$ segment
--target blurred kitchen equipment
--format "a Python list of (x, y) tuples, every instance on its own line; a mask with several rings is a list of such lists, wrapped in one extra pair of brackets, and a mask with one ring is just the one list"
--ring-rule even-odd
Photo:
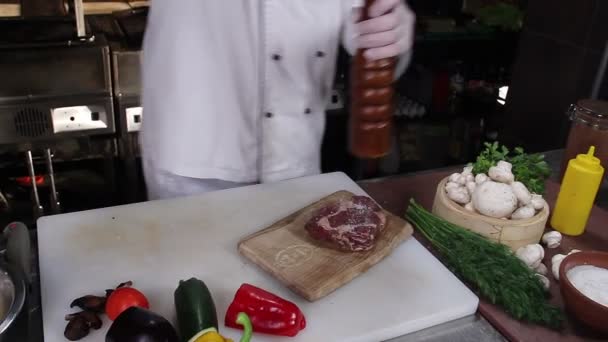
[(572, 122), (559, 178), (563, 178), (565, 172), (569, 161), (578, 155), (586, 153), (590, 146), (596, 146), (596, 154), (604, 168), (608, 163), (608, 102), (599, 100), (583, 99), (571, 105), (567, 113)]
[(21, 0), (21, 14), (24, 16), (62, 16), (67, 14), (67, 0)]
[(82, 38), (86, 37), (85, 19), (84, 13), (83, 0), (74, 0), (73, 2), (77, 28), (77, 36), (78, 38)]
[(119, 155), (122, 166), (123, 176), (120, 180), (121, 197), (128, 203), (135, 202), (141, 199), (137, 196), (141, 193), (143, 175), (139, 162), (140, 153), (139, 144), (139, 133), (142, 121), (143, 109), (141, 103), (141, 47), (146, 26), (148, 7), (144, 7), (131, 10), (113, 13), (113, 18), (122, 33), (121, 48), (113, 51), (112, 56), (114, 95), (117, 120)]
[(141, 50), (147, 22), (148, 13), (149, 11), (147, 6), (143, 6), (124, 11), (114, 12), (112, 15), (115, 21), (122, 32), (125, 46), (130, 50)]
[[(110, 162), (116, 152), (115, 129), (111, 73), (110, 49), (104, 37), (88, 34), (81, 0), (75, 0), (73, 7), (74, 16), (42, 17), (20, 17), (0, 20), (0, 75), (11, 82), (0, 83), (0, 148), (5, 155), (10, 155), (12, 159), (2, 159), (3, 167), (12, 167), (15, 178), (27, 176), (31, 183), (27, 189), (31, 194), (34, 218), (45, 214), (36, 176), (45, 175), (44, 185), (49, 191), (48, 213), (56, 214), (62, 210), (55, 179), (55, 161), (68, 162), (102, 157)], [(113, 185), (113, 167), (109, 165), (107, 175), (111, 174), (110, 189)], [(18, 170), (25, 155), (25, 172)], [(57, 151), (61, 146), (60, 158), (56, 158)]]
[(143, 109), (141, 103), (141, 67), (140, 65), (141, 51), (122, 51), (114, 51), (112, 55), (113, 59), (114, 95), (118, 124), (118, 138), (119, 154), (124, 171), (121, 186), (122, 194), (127, 203), (138, 201), (137, 195), (140, 191), (139, 183), (141, 172), (138, 166), (138, 158), (140, 157), (139, 140), (139, 132), (142, 121)]
[(5, 227), (2, 233), (2, 236), (6, 244), (5, 249), (6, 247), (5, 256), (7, 261), (11, 264), (17, 266), (24, 276), (25, 280), (29, 283), (31, 275), (31, 243), (29, 230), (26, 225), (21, 222), (12, 222)]
[(21, 271), (14, 266), (0, 261), (0, 339), (11, 326), (21, 311), (24, 305), (26, 294), (26, 288), (24, 279)]
[[(16, 179), (17, 183), (21, 186), (27, 187), (31, 186), (32, 180), (33, 179), (29, 176), (22, 176), (24, 177), (19, 177)], [(37, 186), (41, 186), (45, 184), (44, 176), (42, 175), (36, 175), (35, 179), (35, 183)]]
[(30, 45), (51, 45), (53, 44), (61, 46), (72, 40), (75, 45), (77, 36), (76, 26), (76, 22), (74, 18), (66, 16), (60, 17), (32, 17), (0, 18), (0, 45), (4, 46), (11, 45), (19, 46), (26, 43)]
[(5, 211), (7, 211), (11, 208), (10, 207), (9, 203), (6, 197), (2, 192), (0, 188), (0, 212)]
[[(391, 133), (392, 127), (392, 118), (394, 109), (393, 100), (394, 91), (393, 87), (396, 59), (390, 58), (370, 62), (365, 59), (363, 49), (359, 49), (354, 58), (351, 69), (351, 101), (350, 124), (350, 150), (353, 155), (360, 158), (377, 158), (385, 156), (390, 152), (392, 139)], [(361, 21), (369, 19), (368, 10), (375, 0), (365, 0), (362, 12)]]
[[(0, 20), (0, 64), (0, 75), (11, 82), (3, 82), (0, 86), (0, 144), (8, 144), (77, 136), (114, 133), (114, 123), (111, 88), (109, 47), (103, 39), (93, 36), (87, 36), (84, 15), (82, 11), (82, 0), (75, 0), (75, 21), (63, 19), (12, 19)], [(76, 25), (76, 32), (69, 28), (65, 23)], [(46, 40), (46, 29), (54, 34)], [(53, 29), (55, 22), (58, 28)], [(16, 32), (18, 39), (13, 38)]]
[(75, 46), (69, 41), (64, 42), (65, 46), (42, 45), (17, 47), (14, 45), (0, 46), (0, 73), (7, 82), (0, 83), (0, 144), (9, 144), (58, 139), (77, 136), (87, 136), (114, 133), (114, 121), (111, 89), (109, 48), (100, 38), (93, 41), (78, 42)]
[(608, 269), (608, 253), (592, 251), (585, 251), (571, 254), (564, 258), (559, 269), (560, 288), (567, 310), (571, 312), (573, 316), (590, 327), (595, 329), (608, 335), (608, 326), (605, 321), (608, 316), (608, 307), (594, 301), (586, 296), (577, 289), (567, 277), (568, 271), (577, 266), (586, 265), (590, 265), (606, 269)]
[(25, 154), (26, 154), (26, 163), (29, 175), (31, 182), (31, 192), (33, 204), (33, 217), (36, 218), (42, 216), (44, 210), (41, 204), (37, 185), (35, 179), (35, 173), (32, 155), (32, 152), (28, 150)]
[(551, 220), (551, 226), (556, 230), (564, 234), (574, 236), (580, 235), (584, 232), (604, 174), (604, 168), (600, 165), (600, 161), (595, 155), (595, 146), (591, 146), (587, 154), (579, 154), (576, 158), (569, 161), (560, 189)]
[(102, 34), (108, 38), (108, 42), (111, 47), (113, 96), (116, 119), (116, 130), (118, 153), (118, 159), (121, 177), (117, 178), (118, 188), (122, 202), (130, 203), (145, 199), (143, 189), (143, 173), (140, 166), (139, 133), (143, 112), (141, 104), (141, 48), (146, 27), (148, 7), (144, 6), (122, 11), (114, 12), (110, 15), (103, 15), (87, 16), (87, 21), (96, 34)]
[[(40, 176), (36, 175), (32, 152), (30, 149), (25, 152), (25, 158), (28, 174), (26, 177), (20, 177), (20, 179), (25, 179), (29, 180), (29, 186), (33, 203), (33, 217), (38, 218), (44, 214), (44, 208), (41, 203), (38, 187), (39, 186), (46, 183), (42, 177), (42, 182), (39, 182)], [(61, 210), (61, 206), (58, 197), (55, 181), (55, 175), (53, 167), (53, 156), (50, 148), (46, 148), (44, 151), (44, 161), (46, 165), (47, 173), (46, 177), (48, 181), (50, 196), (50, 205), (52, 214), (58, 214)]]
[(55, 183), (55, 177), (53, 167), (52, 154), (50, 148), (46, 148), (44, 151), (45, 159), (47, 170), (49, 182), (50, 190), (50, 199), (51, 211), (53, 214), (57, 214), (60, 212), (61, 208)]
[(592, 90), (591, 99), (598, 99), (602, 85), (607, 78), (606, 73), (608, 66), (608, 42), (607, 40), (605, 46), (600, 65), (598, 69)]

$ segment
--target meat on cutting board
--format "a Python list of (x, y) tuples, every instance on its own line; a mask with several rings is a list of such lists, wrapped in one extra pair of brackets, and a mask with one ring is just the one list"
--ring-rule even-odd
[(334, 248), (345, 251), (366, 251), (373, 248), (375, 240), (385, 227), (387, 219), (379, 205), (370, 198), (365, 196), (353, 196), (352, 198), (335, 202), (318, 209), (307, 223), (305, 228), (313, 239), (325, 241), (329, 243)]

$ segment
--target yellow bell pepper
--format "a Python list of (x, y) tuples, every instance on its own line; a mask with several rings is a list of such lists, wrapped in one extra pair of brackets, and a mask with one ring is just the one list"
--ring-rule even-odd
[[(233, 342), (233, 340), (225, 338), (219, 334), (215, 328), (210, 328), (204, 330), (200, 332), (192, 338), (189, 342)], [(240, 342), (250, 342), (252, 334), (252, 328), (250, 320), (247, 314), (240, 312), (237, 318), (237, 323), (244, 327), (244, 332)]]
[(200, 336), (193, 341), (196, 342), (234, 342), (230, 339), (225, 338), (215, 331), (210, 331)]

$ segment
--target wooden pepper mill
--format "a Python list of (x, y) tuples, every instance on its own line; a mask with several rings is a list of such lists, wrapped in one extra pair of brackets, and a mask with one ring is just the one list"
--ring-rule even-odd
[[(363, 55), (364, 49), (359, 49), (354, 58), (351, 68), (351, 100), (349, 130), (350, 152), (356, 157), (365, 159), (382, 157), (389, 153), (391, 145), (392, 116), (394, 109), (393, 101), (394, 91), (393, 87), (396, 58), (389, 58), (368, 62)], [(361, 21), (369, 19), (369, 9), (375, 0), (366, 0), (362, 10)]]

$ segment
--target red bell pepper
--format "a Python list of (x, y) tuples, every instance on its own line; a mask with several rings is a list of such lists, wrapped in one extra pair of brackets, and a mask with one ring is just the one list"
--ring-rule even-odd
[(249, 284), (242, 284), (236, 293), (233, 301), (226, 312), (225, 325), (232, 328), (242, 329), (242, 326), (236, 324), (236, 319), (239, 312), (245, 312), (250, 318), (254, 332), (265, 333), (274, 335), (294, 337), (299, 331), (304, 329), (306, 325), (306, 321), (304, 316), (300, 309), (293, 303), (264, 290)]

